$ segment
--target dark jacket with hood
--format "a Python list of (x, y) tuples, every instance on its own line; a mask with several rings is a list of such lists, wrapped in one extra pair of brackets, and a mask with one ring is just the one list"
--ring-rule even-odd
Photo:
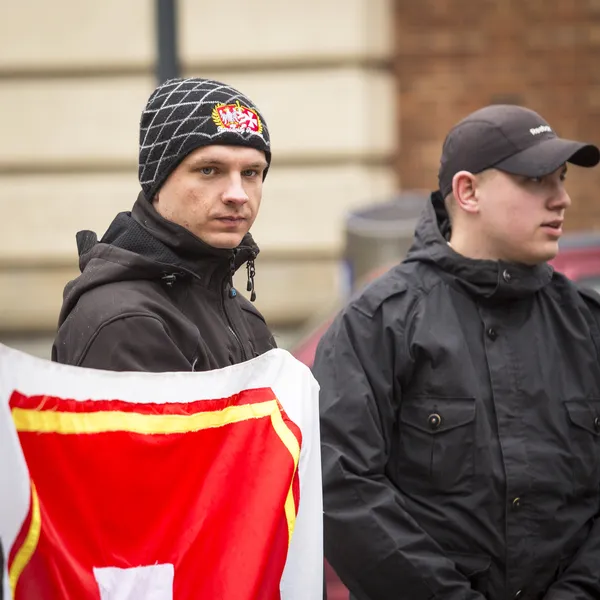
[(276, 346), (263, 318), (250, 302), (233, 288), (232, 277), (236, 269), (248, 261), (249, 279), (253, 287), (254, 260), (259, 250), (248, 233), (236, 250), (216, 249), (206, 244), (184, 228), (166, 220), (140, 195), (131, 213), (119, 213), (100, 242), (92, 232), (79, 232), (78, 237), (81, 275), (66, 286), (57, 334), (52, 351), (53, 360), (61, 363), (117, 371), (147, 371), (151, 372), (211, 370), (248, 360)]
[(454, 253), (444, 237), (449, 225), (441, 196), (436, 193), (428, 204), (407, 259), (374, 282), (343, 310), (319, 344), (314, 370), (321, 387), (321, 419), (326, 557), (359, 600), (598, 600), (600, 596), (600, 340), (598, 300), (544, 264), (535, 267), (469, 259)]

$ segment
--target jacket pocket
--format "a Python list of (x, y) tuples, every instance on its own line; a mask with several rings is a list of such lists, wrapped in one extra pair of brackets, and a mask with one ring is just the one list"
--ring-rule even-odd
[(569, 458), (571, 462), (570, 469), (573, 481), (588, 488), (590, 484), (596, 488), (599, 473), (600, 435), (600, 398), (576, 399), (564, 401), (569, 425), (568, 440), (570, 447)]
[(458, 490), (471, 485), (474, 468), (475, 428), (476, 403), (474, 398), (411, 398), (401, 401), (399, 420), (399, 438), (397, 458), (399, 482), (401, 488), (403, 481), (411, 480), (418, 487)]
[(447, 551), (446, 556), (455, 563), (457, 570), (468, 579), (473, 590), (485, 595), (487, 594), (489, 582), (489, 574), (491, 563), (491, 558), (486, 555), (478, 555), (448, 552)]

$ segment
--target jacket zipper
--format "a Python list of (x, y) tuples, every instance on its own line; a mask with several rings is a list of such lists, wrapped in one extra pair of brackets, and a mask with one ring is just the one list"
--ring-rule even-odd
[(233, 324), (230, 318), (225, 305), (225, 301), (222, 299), (223, 310), (225, 314), (227, 321), (229, 330), (232, 335), (237, 342), (240, 348), (242, 356), (242, 360), (246, 362), (247, 358), (245, 350), (241, 340), (239, 336), (233, 328)]
[(243, 362), (247, 360), (247, 356), (240, 337), (234, 329), (233, 324), (227, 311), (225, 297), (227, 284), (230, 282), (233, 289), (233, 274), (235, 270), (235, 250), (231, 259), (230, 266), (230, 276), (224, 279), (222, 287), (221, 300), (223, 309), (228, 325), (229, 330), (237, 342), (240, 348)]

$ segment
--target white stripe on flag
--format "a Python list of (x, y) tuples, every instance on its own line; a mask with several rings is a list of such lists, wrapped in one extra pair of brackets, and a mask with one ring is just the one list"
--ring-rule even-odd
[(156, 564), (158, 565), (136, 567), (123, 569), (114, 567), (94, 568), (93, 572), (99, 588), (101, 600), (173, 600), (174, 565), (170, 564)]

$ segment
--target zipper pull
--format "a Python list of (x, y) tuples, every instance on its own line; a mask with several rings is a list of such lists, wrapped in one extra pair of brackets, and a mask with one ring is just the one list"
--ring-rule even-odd
[(254, 280), (255, 274), (255, 268), (254, 257), (248, 261), (246, 265), (247, 269), (247, 274), (248, 278), (247, 283), (247, 291), (251, 293), (250, 299), (253, 303), (256, 299), (255, 284)]
[(162, 278), (162, 279), (168, 287), (173, 287), (173, 285), (176, 281), (177, 277), (177, 274), (173, 273), (168, 273), (170, 274), (165, 274)]

